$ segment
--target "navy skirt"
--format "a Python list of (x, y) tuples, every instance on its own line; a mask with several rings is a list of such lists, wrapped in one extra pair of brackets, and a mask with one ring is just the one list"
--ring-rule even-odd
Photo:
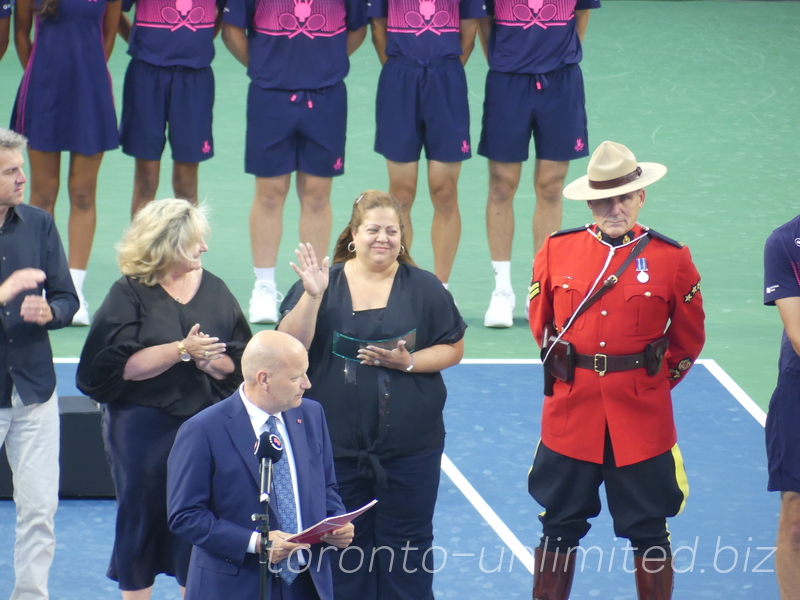
[(153, 585), (156, 575), (163, 573), (175, 577), (180, 585), (185, 586), (192, 546), (172, 533), (168, 528), (167, 515), (167, 460), (179, 426), (189, 418), (169, 415), (160, 409), (123, 403), (105, 405), (102, 423), (103, 438), (115, 486), (118, 507), (114, 545), (107, 576), (119, 583), (120, 590), (133, 591), (147, 588)]

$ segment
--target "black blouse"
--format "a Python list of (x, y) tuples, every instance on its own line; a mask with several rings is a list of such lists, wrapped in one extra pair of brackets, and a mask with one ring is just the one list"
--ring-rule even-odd
[[(114, 283), (103, 303), (95, 315), (81, 355), (76, 377), (77, 388), (100, 403), (125, 402), (137, 405), (160, 408), (170, 415), (189, 416), (232, 394), (242, 381), (241, 356), (251, 336), (250, 328), (236, 300), (222, 280), (205, 270), (195, 297), (185, 304), (177, 303), (160, 285), (148, 286), (128, 277), (123, 277)], [(127, 381), (123, 379), (123, 372), (128, 359), (135, 353), (144, 348), (182, 340), (195, 323), (200, 323), (201, 331), (226, 343), (226, 352), (235, 362), (234, 372), (223, 380), (217, 380), (199, 369), (193, 361), (177, 363), (160, 375), (141, 381)]]
[[(325, 409), (336, 458), (358, 459), (364, 476), (384, 477), (380, 460), (417, 454), (443, 447), (445, 431), (442, 415), (447, 393), (441, 373), (415, 373), (361, 364), (347, 348), (353, 344), (348, 338), (372, 341), (393, 340), (402, 336), (409, 340), (407, 348), (416, 351), (439, 344), (454, 344), (463, 338), (466, 326), (450, 294), (433, 274), (400, 262), (386, 308), (354, 312), (345, 274), (341, 263), (331, 267), (329, 284), (319, 310), (314, 338), (309, 351), (309, 377), (313, 386), (305, 395), (320, 402)], [(284, 315), (295, 306), (305, 290), (300, 280), (291, 288), (280, 307)]]

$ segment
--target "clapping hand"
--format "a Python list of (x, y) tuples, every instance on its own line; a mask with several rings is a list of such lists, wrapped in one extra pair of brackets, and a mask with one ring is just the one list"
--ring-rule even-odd
[(411, 353), (405, 349), (406, 341), (401, 339), (397, 342), (397, 347), (391, 350), (384, 349), (373, 345), (369, 345), (359, 350), (358, 357), (363, 365), (381, 366), (406, 371), (413, 361)]
[(186, 349), (201, 369), (210, 361), (221, 358), (226, 353), (226, 344), (223, 342), (219, 342), (219, 338), (210, 336), (200, 331), (200, 324), (195, 324), (190, 330), (183, 342)]
[(310, 243), (305, 244), (301, 243), (295, 252), (298, 259), (298, 264), (290, 263), (292, 268), (302, 280), (305, 291), (311, 298), (316, 299), (320, 298), (327, 288), (329, 281), (329, 257), (325, 257), (320, 265), (317, 260), (314, 250)]

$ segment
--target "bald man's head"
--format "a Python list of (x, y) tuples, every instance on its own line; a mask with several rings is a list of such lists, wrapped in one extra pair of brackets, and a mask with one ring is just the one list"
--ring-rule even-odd
[(300, 352), (305, 353), (305, 349), (300, 342), (293, 337), (285, 333), (271, 330), (266, 330), (257, 333), (252, 337), (245, 350), (242, 357), (242, 368), (244, 379), (251, 383), (255, 382), (256, 375), (259, 370), (265, 370), (271, 373), (278, 369), (280, 364), (289, 354)]
[(242, 357), (242, 367), (247, 397), (262, 409), (270, 413), (280, 412), (299, 405), (303, 392), (310, 387), (306, 373), (308, 362), (306, 349), (297, 339), (288, 334), (272, 330), (265, 330), (255, 334), (246, 347)]

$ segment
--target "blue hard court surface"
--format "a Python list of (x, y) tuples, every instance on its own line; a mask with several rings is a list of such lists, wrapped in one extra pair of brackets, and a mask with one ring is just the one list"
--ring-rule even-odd
[[(762, 427), (701, 364), (675, 389), (674, 400), (680, 443), (692, 492), (683, 513), (670, 521), (677, 568), (675, 600), (716, 598), (761, 600), (778, 598), (772, 553), (776, 532), (779, 496), (765, 492), (766, 474)], [(540, 507), (526, 494), (526, 478), (538, 436), (541, 405), (541, 367), (525, 364), (462, 364), (446, 372), (449, 395), (446, 416), (448, 433), (445, 453), (522, 544), (531, 548), (538, 543)], [(436, 565), (435, 598), (530, 598), (531, 575), (449, 477), (443, 474), (435, 522)], [(113, 501), (62, 500), (56, 519), (58, 542), (50, 583), (52, 598), (83, 600), (119, 597), (114, 583), (104, 577), (113, 536), (115, 506)], [(624, 560), (626, 541), (614, 538), (609, 515), (603, 510), (583, 543), (592, 548), (576, 578), (571, 599), (627, 600), (635, 597), (630, 555)], [(12, 585), (13, 503), (0, 501), (0, 598), (9, 596)], [(153, 598), (178, 598), (177, 587), (169, 578), (160, 577)], [(70, 396), (74, 365), (58, 365), (61, 393)]]

